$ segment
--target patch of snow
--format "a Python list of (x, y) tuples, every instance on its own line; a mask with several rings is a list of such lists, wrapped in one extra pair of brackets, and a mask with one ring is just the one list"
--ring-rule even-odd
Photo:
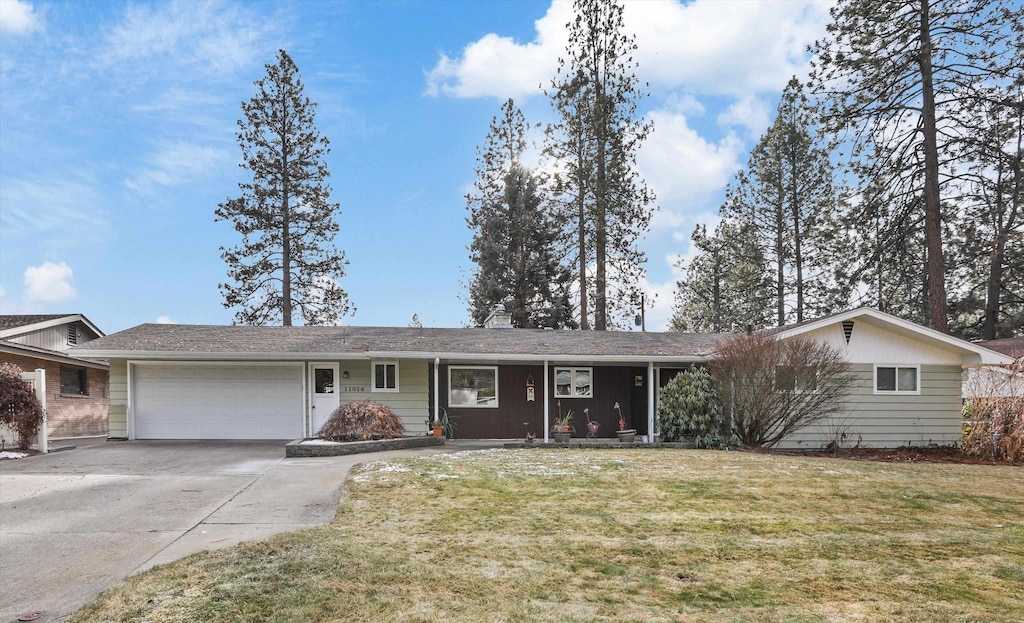
[(302, 441), (299, 445), (308, 445), (329, 446), (333, 446), (342, 445), (342, 443), (333, 441), (318, 439), (308, 439)]
[(7, 451), (2, 451), (0, 454), (0, 459), (20, 459), (29, 456), (27, 453)]

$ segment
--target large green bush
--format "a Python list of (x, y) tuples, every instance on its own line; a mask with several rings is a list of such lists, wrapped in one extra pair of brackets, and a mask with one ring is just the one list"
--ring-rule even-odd
[(729, 444), (722, 432), (723, 422), (723, 411), (718, 392), (711, 374), (703, 367), (692, 367), (673, 378), (659, 393), (658, 414), (662, 440), (671, 442), (680, 441), (692, 441), (698, 448), (722, 448)]
[(7, 425), (17, 433), (18, 437), (17, 443), (20, 449), (28, 449), (35, 438), (43, 421), (43, 413), (42, 408), (30, 384), (21, 378), (22, 370), (13, 364), (0, 364), (0, 422)]

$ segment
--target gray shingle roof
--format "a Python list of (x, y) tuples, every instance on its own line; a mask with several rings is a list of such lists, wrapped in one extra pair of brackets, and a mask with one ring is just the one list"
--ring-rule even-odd
[(1013, 338), (1004, 338), (978, 342), (979, 345), (1013, 357), (1024, 357), (1024, 337), (1015, 337)]
[(47, 314), (45, 315), (0, 315), (0, 330), (12, 329), (57, 319), (75, 315), (73, 314)]
[(516, 355), (602, 357), (692, 357), (708, 355), (717, 342), (730, 334), (703, 334), (575, 331), (524, 329), (353, 327), (269, 327), (145, 324), (94, 340), (73, 350), (74, 354), (106, 357), (146, 353), (247, 354), (335, 354), (398, 353), (443, 356), (447, 354), (483, 355)]

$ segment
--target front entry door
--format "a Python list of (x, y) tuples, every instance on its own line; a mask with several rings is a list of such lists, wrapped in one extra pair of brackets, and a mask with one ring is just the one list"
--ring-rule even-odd
[(315, 436), (326, 422), (330, 415), (339, 405), (338, 364), (311, 364), (311, 379), (312, 383), (311, 394), (311, 421), (312, 427), (311, 434)]

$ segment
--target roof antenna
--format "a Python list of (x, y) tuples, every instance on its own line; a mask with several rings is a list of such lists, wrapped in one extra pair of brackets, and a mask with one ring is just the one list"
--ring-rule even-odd
[(346, 337), (347, 327), (343, 325), (342, 343), (343, 345), (347, 345), (347, 335)]

